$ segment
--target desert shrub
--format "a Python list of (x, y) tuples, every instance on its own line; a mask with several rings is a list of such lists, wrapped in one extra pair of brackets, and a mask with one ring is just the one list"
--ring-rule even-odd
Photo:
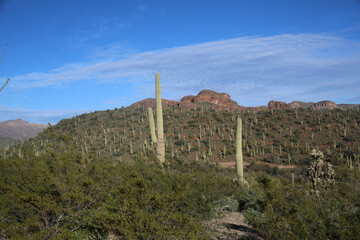
[(256, 226), (259, 226), (265, 223), (266, 221), (266, 216), (262, 213), (252, 208), (250, 208), (245, 210), (244, 209), (243, 213), (248, 222)]
[(239, 203), (237, 199), (236, 199), (232, 196), (226, 196), (222, 198), (221, 198), (214, 202), (214, 210), (217, 211), (232, 211), (230, 212), (238, 211), (239, 209)]
[(55, 238), (60, 239), (97, 239), (106, 238), (110, 233), (119, 237), (130, 239), (159, 239), (180, 238), (185, 239), (206, 238), (206, 233), (201, 223), (201, 219), (209, 218), (216, 203), (231, 196), (239, 196), (239, 186), (226, 171), (212, 169), (206, 166), (194, 165), (182, 162), (173, 163), (163, 169), (156, 164), (147, 164), (137, 159), (134, 164), (115, 163), (105, 159), (92, 158), (84, 159), (80, 153), (74, 151), (66, 153), (49, 152), (42, 156), (25, 160), (17, 157), (4, 160), (0, 158), (0, 194), (1, 198), (0, 207), (0, 226), (2, 238), (29, 239)]
[[(263, 175), (257, 179), (259, 189), (264, 192), (265, 196), (263, 203), (247, 209), (243, 212), (249, 222), (267, 239), (357, 239), (360, 227), (358, 223), (359, 219), (359, 191), (354, 191), (353, 187), (344, 182), (322, 193), (321, 198), (309, 195), (310, 189), (310, 185), (304, 181), (299, 188), (293, 188), (289, 180), (279, 176), (275, 178), (268, 175)], [(348, 188), (343, 192), (339, 192), (338, 189), (343, 189), (345, 184)], [(353, 192), (353, 194), (344, 194), (344, 192)]]

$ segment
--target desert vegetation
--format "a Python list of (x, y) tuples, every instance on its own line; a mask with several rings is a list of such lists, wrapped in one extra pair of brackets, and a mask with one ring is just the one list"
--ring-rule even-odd
[[(146, 108), (125, 108), (94, 112), (63, 120), (54, 126), (50, 126), (37, 137), (1, 151), (0, 156), (0, 235), (2, 239), (213, 239), (217, 232), (204, 226), (203, 222), (221, 216), (224, 211), (242, 213), (259, 238), (268, 239), (357, 239), (360, 232), (360, 114), (357, 108), (345, 110), (336, 109), (330, 110), (298, 109), (254, 111), (246, 110), (235, 112), (212, 109), (212, 104), (204, 103), (195, 109), (185, 110), (169, 106), (163, 109), (163, 117), (165, 161), (160, 161), (156, 146), (162, 136), (154, 136), (153, 111)], [(238, 163), (238, 171), (234, 168), (236, 159)], [(227, 239), (235, 239), (230, 234)]]

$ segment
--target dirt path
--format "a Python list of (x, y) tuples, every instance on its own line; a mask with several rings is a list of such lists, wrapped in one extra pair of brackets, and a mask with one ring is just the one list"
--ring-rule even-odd
[[(296, 168), (296, 165), (289, 165), (275, 164), (269, 163), (258, 161), (254, 162), (257, 164), (259, 164), (266, 165), (272, 168), (277, 167), (280, 169), (291, 169)], [(222, 167), (234, 167), (234, 169), (236, 165), (235, 161), (230, 161), (232, 162), (219, 162), (218, 165)], [(250, 164), (248, 162), (244, 162), (244, 167), (248, 167)]]
[(215, 240), (221, 239), (222, 240), (240, 239), (255, 240), (264, 240), (257, 231), (252, 228), (252, 227), (245, 223), (243, 214), (239, 212), (224, 212), (221, 217), (210, 220), (203, 223), (205, 227), (210, 235), (210, 239)]

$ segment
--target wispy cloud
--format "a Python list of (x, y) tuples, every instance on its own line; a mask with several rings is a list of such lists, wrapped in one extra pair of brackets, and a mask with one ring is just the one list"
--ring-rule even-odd
[[(287, 34), (267, 37), (258, 36), (237, 38), (158, 50), (125, 55), (115, 59), (111, 55), (112, 49), (105, 53), (108, 58), (102, 61), (71, 64), (46, 72), (36, 72), (12, 77), (13, 85), (18, 88), (46, 87), (68, 83), (79, 80), (88, 80), (89, 84), (103, 82), (131, 82), (134, 90), (132, 94), (140, 98), (153, 97), (153, 80), (155, 72), (160, 72), (162, 77), (163, 98), (178, 99), (187, 94), (196, 94), (201, 90), (206, 88), (222, 92), (227, 92), (240, 104), (246, 106), (253, 106), (266, 104), (271, 99), (286, 101), (298, 100), (307, 101), (315, 101), (325, 99), (334, 100), (345, 96), (349, 99), (357, 99), (360, 86), (360, 42), (343, 38), (338, 36), (322, 34)], [(118, 48), (112, 46), (113, 50)]]
[(137, 9), (140, 11), (146, 11), (147, 9), (147, 7), (143, 5), (138, 5)]
[(38, 110), (20, 109), (10, 108), (2, 106), (0, 106), (0, 121), (3, 121), (11, 119), (16, 119), (20, 118), (24, 120), (32, 123), (33, 122), (43, 124), (47, 124), (48, 122), (52, 124), (56, 124), (60, 119), (66, 118), (70, 118), (76, 115), (79, 115), (83, 113), (90, 112), (89, 110), (71, 110), (67, 111), (59, 110), (52, 110), (44, 111)]

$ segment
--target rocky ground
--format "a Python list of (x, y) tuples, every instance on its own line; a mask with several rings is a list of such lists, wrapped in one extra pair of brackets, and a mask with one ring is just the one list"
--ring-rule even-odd
[(213, 240), (219, 240), (217, 239), (225, 240), (236, 239), (257, 240), (261, 240), (265, 239), (261, 237), (260, 234), (249, 225), (245, 223), (245, 219), (241, 212), (222, 212), (217, 219), (215, 218), (209, 221), (204, 222), (205, 229), (208, 229), (209, 234)]

